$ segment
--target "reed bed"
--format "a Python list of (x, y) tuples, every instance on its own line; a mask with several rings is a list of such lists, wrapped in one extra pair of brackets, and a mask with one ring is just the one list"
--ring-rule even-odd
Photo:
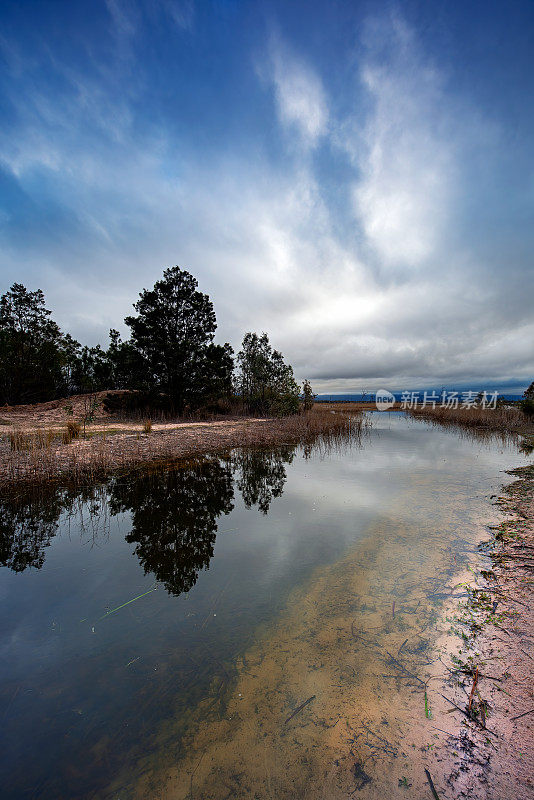
[(496, 431), (512, 433), (523, 433), (533, 423), (519, 407), (501, 407), (493, 409), (477, 407), (469, 408), (454, 408), (432, 407), (408, 409), (408, 413), (412, 416), (426, 419), (441, 425), (458, 425), (465, 428), (476, 428), (488, 431)]
[(142, 468), (146, 465), (170, 463), (193, 456), (225, 451), (244, 446), (304, 445), (308, 447), (326, 447), (360, 437), (367, 424), (364, 414), (355, 411), (350, 413), (315, 407), (309, 411), (290, 417), (275, 419), (242, 418), (230, 420), (182, 425), (158, 430), (144, 425), (138, 431), (112, 434), (104, 431), (87, 438), (62, 437), (61, 432), (48, 436), (47, 431), (24, 434), (25, 446), (14, 448), (11, 443), (12, 433), (0, 440), (0, 486), (7, 489), (22, 482), (64, 482), (83, 484), (98, 480), (115, 471)]
[(7, 437), (12, 452), (19, 453), (45, 449), (50, 447), (57, 433), (50, 429), (41, 429), (34, 431), (27, 432), (16, 429), (8, 433)]

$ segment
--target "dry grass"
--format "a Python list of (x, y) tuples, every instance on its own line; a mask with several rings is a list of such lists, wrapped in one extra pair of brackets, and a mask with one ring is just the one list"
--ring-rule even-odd
[(40, 429), (32, 432), (26, 432), (16, 429), (8, 434), (8, 439), (11, 451), (16, 453), (25, 452), (39, 451), (45, 448), (49, 448), (54, 440), (55, 434), (53, 430)]
[[(377, 407), (375, 401), (367, 400), (361, 401), (326, 401), (316, 402), (314, 408), (331, 409), (337, 411), (342, 411), (354, 413), (356, 411), (362, 411), (369, 410), (376, 411)], [(396, 403), (394, 409), (400, 409), (400, 403)]]
[(94, 435), (88, 439), (75, 438), (65, 443), (52, 432), (40, 431), (24, 434), (23, 442), (31, 441), (29, 446), (20, 446), (17, 438), (15, 448), (11, 443), (14, 433), (2, 438), (0, 445), (0, 486), (7, 488), (21, 482), (64, 481), (82, 484), (90, 482), (118, 470), (141, 468), (148, 464), (167, 463), (202, 454), (227, 451), (242, 446), (274, 446), (282, 444), (301, 444), (311, 447), (325, 447), (360, 437), (365, 424), (362, 412), (349, 412), (315, 407), (309, 411), (296, 416), (278, 419), (258, 419), (248, 418), (202, 423), (189, 423), (152, 431), (151, 436), (140, 436), (138, 431), (112, 433), (108, 430), (107, 435)]
[(62, 440), (64, 444), (69, 444), (75, 439), (79, 438), (82, 428), (81, 424), (75, 420), (69, 419), (66, 424), (65, 429), (62, 435)]
[(525, 433), (532, 424), (522, 410), (517, 407), (498, 407), (494, 409), (476, 407), (472, 408), (456, 408), (428, 407), (423, 409), (419, 408), (407, 410), (412, 416), (427, 419), (441, 425), (455, 424), (465, 428), (476, 428), (491, 431), (496, 431), (512, 433)]
[(10, 445), (12, 451), (19, 452), (25, 450), (27, 445), (28, 435), (23, 433), (18, 429), (9, 433), (8, 437)]

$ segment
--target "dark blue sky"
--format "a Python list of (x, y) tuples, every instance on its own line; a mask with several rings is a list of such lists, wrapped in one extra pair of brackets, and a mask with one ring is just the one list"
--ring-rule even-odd
[(534, 4), (530, 2), (188, 2), (133, 0), (2, 3), (1, 72), (0, 212), (3, 292), (15, 279), (43, 290), (58, 322), (86, 343), (105, 342), (108, 327), (120, 327), (139, 291), (159, 277), (163, 268), (176, 263), (191, 270), (215, 302), (221, 337), (237, 345), (245, 329), (265, 329), (293, 363), (299, 376), (310, 376), (319, 390), (330, 391), (437, 381), (530, 381), (534, 375), (533, 271), (534, 131)]

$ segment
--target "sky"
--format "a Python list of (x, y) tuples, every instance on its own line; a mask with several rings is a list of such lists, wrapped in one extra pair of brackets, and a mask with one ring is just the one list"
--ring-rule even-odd
[(0, 11), (0, 292), (16, 281), (43, 292), (57, 322), (84, 344), (107, 344), (110, 326), (129, 333), (123, 322), (142, 288), (150, 288), (166, 267), (177, 265), (191, 272), (213, 301), (218, 321), (217, 340), (238, 347), (246, 330), (266, 331), (294, 368), (298, 379), (309, 378), (315, 391), (329, 393), (419, 386), (452, 385), (522, 390), (534, 377), (534, 4), (529, 0), (451, 0), (388, 2), (209, 0), (3, 0)]

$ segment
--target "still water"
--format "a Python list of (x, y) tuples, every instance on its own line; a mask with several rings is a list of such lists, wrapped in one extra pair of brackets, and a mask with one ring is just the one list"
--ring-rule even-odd
[(428, 679), (443, 630), (443, 612), (465, 567), (477, 559), (477, 544), (496, 513), (490, 499), (508, 479), (502, 471), (526, 463), (515, 444), (474, 438), (396, 414), (375, 414), (366, 438), (323, 452), (285, 446), (272, 451), (237, 451), (224, 458), (211, 457), (178, 469), (118, 478), (82, 492), (54, 491), (3, 501), (0, 520), (1, 718), (0, 782), (2, 798), (119, 798), (346, 797), (407, 796), (396, 788), (412, 768), (414, 743), (429, 720), (421, 712), (421, 676)]

